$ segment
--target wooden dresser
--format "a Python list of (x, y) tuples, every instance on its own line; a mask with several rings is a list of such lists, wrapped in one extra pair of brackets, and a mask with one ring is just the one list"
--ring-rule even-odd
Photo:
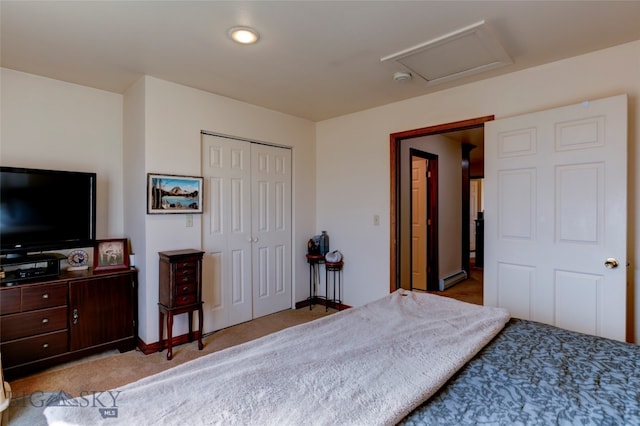
[(174, 315), (188, 313), (189, 341), (193, 341), (193, 332), (192, 327), (194, 311), (198, 311), (198, 349), (203, 350), (202, 335), (203, 314), (202, 305), (202, 259), (204, 252), (190, 249), (159, 252), (159, 351), (163, 351), (164, 320), (165, 314), (167, 321), (167, 359), (172, 360), (173, 337), (172, 332)]
[(107, 350), (116, 348), (122, 351), (134, 349), (137, 342), (137, 271), (128, 269), (119, 272), (95, 273), (85, 271), (62, 274), (54, 279), (28, 281), (10, 286), (0, 286), (0, 348), (5, 375), (10, 378), (33, 373), (43, 368)]

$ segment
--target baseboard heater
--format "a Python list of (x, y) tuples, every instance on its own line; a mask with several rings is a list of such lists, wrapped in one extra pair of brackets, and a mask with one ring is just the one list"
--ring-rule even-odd
[(454, 285), (463, 280), (467, 279), (467, 273), (463, 270), (454, 273), (450, 275), (439, 280), (439, 290), (442, 291)]

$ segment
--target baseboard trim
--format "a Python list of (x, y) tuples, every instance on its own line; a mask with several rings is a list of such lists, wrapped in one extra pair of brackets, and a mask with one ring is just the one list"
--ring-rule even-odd
[[(160, 351), (160, 342), (156, 342), (149, 344), (145, 343), (142, 339), (138, 338), (138, 343), (137, 345), (138, 349), (146, 355), (152, 354)], [(189, 339), (189, 335), (188, 333), (181, 335), (172, 337), (172, 347), (195, 341), (199, 338), (200, 332), (198, 331), (194, 331), (192, 340)], [(166, 349), (167, 345), (165, 338), (163, 341), (163, 349)]]

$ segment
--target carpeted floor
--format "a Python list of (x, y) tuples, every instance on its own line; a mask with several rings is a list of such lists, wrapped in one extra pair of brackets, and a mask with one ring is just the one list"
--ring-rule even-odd
[(198, 351), (196, 341), (173, 347), (173, 360), (166, 360), (166, 349), (161, 353), (146, 355), (139, 351), (121, 353), (113, 351), (55, 367), (30, 376), (10, 381), (12, 392), (12, 400), (9, 412), (9, 426), (31, 426), (46, 424), (42, 415), (47, 400), (50, 396), (62, 393), (75, 397), (113, 389), (207, 354), (257, 338), (285, 328), (304, 323), (335, 312), (332, 308), (326, 313), (324, 306), (314, 305), (313, 309), (306, 308), (283, 311), (218, 331), (203, 337), (204, 350)]
[(326, 313), (324, 306), (314, 305), (313, 309), (286, 310), (218, 331), (203, 337), (204, 349), (199, 352), (196, 341), (174, 347), (172, 360), (166, 360), (166, 349), (161, 353), (146, 355), (139, 351), (120, 353), (116, 351), (58, 366), (48, 370), (9, 382), (15, 395), (26, 394), (37, 391), (64, 391), (75, 396), (86, 390), (105, 390), (112, 389), (206, 354), (245, 342), (288, 327), (306, 322), (336, 312), (331, 309)]

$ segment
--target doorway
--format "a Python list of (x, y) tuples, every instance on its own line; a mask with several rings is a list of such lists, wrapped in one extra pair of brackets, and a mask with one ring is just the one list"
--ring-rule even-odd
[[(405, 141), (420, 137), (455, 132), (462, 132), (474, 129), (482, 129), (485, 122), (493, 120), (494, 116), (486, 116), (473, 119), (439, 125), (396, 133), (390, 135), (390, 156), (391, 210), (390, 214), (391, 220), (390, 228), (391, 233), (390, 276), (390, 292), (402, 287), (408, 288), (410, 284), (401, 278), (407, 276), (406, 266), (412, 263), (404, 260), (401, 251), (403, 240), (401, 229), (402, 224), (401, 215), (401, 195), (402, 191), (400, 174), (402, 170), (401, 163), (401, 147)], [(469, 229), (469, 202), (467, 198), (465, 213), (463, 208), (462, 217), (466, 217), (466, 223), (460, 223), (461, 229)], [(429, 250), (427, 254), (438, 257), (438, 241), (437, 236), (434, 244), (435, 250)], [(466, 250), (467, 262), (470, 250), (468, 243), (461, 250)], [(437, 262), (433, 262), (432, 266), (437, 267)], [(467, 240), (470, 232), (466, 232)], [(440, 278), (436, 272), (436, 280)]]

